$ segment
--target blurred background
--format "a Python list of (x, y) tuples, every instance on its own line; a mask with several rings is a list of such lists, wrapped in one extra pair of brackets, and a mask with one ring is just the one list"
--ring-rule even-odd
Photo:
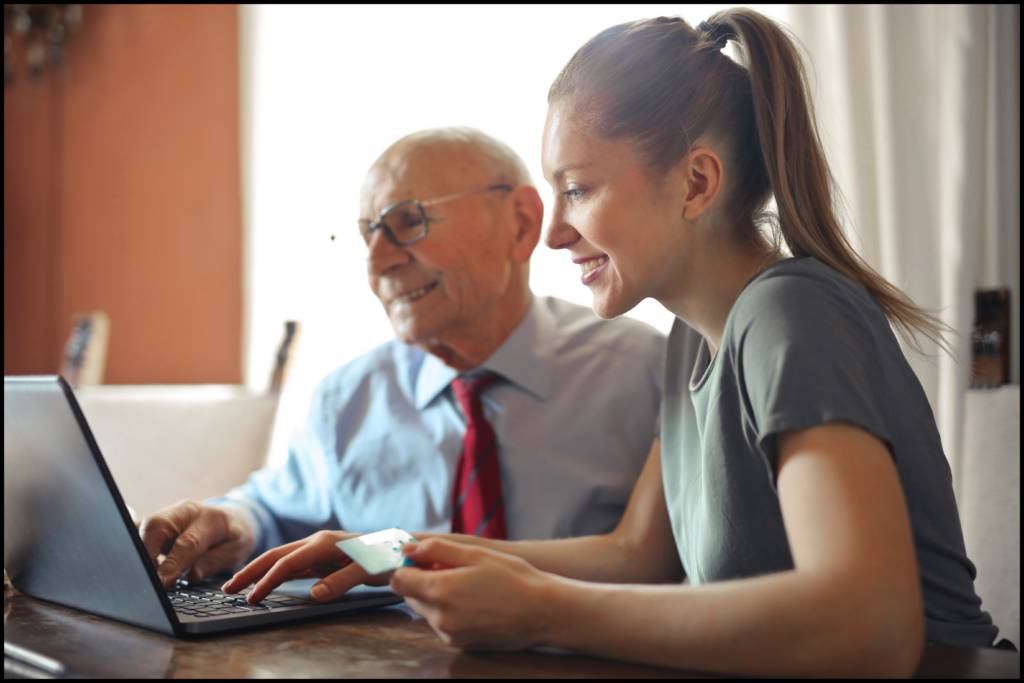
[[(539, 170), (539, 146), (548, 84), (572, 53), (593, 34), (617, 22), (662, 14), (680, 14), (694, 25), (726, 5), (492, 6), (5, 5), (4, 172), (4, 374), (57, 372), (82, 345), (82, 330), (102, 337), (106, 353), (87, 380), (107, 384), (237, 384), (258, 392), (270, 384), (288, 321), (298, 321), (288, 383), (303, 394), (328, 370), (392, 337), (386, 318), (365, 284), (365, 250), (356, 235), (357, 197), (364, 171), (386, 146), (407, 132), (431, 126), (471, 124), (510, 143), (524, 157), (546, 200), (552, 196)], [(955, 454), (964, 393), (971, 384), (1019, 383), (1019, 6), (900, 6), (752, 5), (790, 28), (805, 50), (823, 139), (842, 192), (850, 238), (875, 268), (956, 329), (954, 359), (927, 344), (911, 358)], [(589, 294), (566, 259), (540, 246), (531, 274), (534, 290), (589, 305)], [(977, 290), (1003, 301), (1006, 332), (975, 333)], [(992, 378), (972, 378), (973, 352), (984, 341), (986, 351), (1002, 353)], [(651, 300), (629, 314), (667, 331), (672, 316)], [(998, 317), (998, 300), (984, 310)]]
[[(432, 126), (470, 125), (506, 141), (523, 156), (546, 202), (553, 196), (540, 171), (540, 142), (549, 83), (578, 47), (606, 26), (655, 15), (680, 15), (694, 25), (728, 5), (98, 5), (12, 5), (4, 6), (4, 375), (62, 373), (73, 380), (121, 484), (136, 467), (136, 500), (154, 505), (170, 492), (151, 483), (152, 464), (138, 455), (137, 443), (183, 443), (174, 458), (245, 451), (239, 463), (280, 457), (319, 377), (393, 336), (386, 317), (365, 283), (365, 250), (355, 228), (362, 176), (374, 159), (399, 136)], [(1003, 480), (1019, 545), (1019, 5), (776, 5), (750, 5), (783, 23), (801, 43), (824, 145), (842, 194), (841, 211), (850, 240), (874, 268), (954, 328), (951, 357), (923, 338), (921, 352), (906, 348), (936, 415), (959, 495), (979, 471)], [(591, 297), (566, 257), (539, 246), (530, 272), (534, 291), (589, 305)], [(651, 300), (629, 313), (667, 332), (673, 317)], [(126, 421), (125, 407), (148, 402), (146, 417)], [(219, 418), (212, 406), (232, 403)]]

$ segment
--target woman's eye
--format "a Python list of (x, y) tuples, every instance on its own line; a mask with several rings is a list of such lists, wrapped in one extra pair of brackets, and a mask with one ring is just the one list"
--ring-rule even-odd
[(571, 188), (561, 193), (566, 197), (573, 200), (581, 198), (584, 192), (581, 188)]

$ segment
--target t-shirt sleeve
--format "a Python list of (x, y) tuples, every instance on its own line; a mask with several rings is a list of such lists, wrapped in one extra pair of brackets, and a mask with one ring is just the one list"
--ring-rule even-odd
[(883, 371), (874, 327), (887, 323), (878, 308), (863, 292), (847, 291), (835, 284), (808, 277), (771, 278), (759, 286), (738, 310), (734, 328), (736, 361), (746, 411), (756, 430), (758, 446), (766, 459), (774, 485), (777, 468), (777, 436), (784, 431), (803, 429), (831, 422), (843, 422), (862, 428), (890, 445), (890, 435), (884, 418)]

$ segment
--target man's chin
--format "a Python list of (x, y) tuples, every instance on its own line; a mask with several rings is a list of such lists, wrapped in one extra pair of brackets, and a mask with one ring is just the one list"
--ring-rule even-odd
[(408, 327), (400, 329), (396, 326), (395, 331), (397, 340), (409, 346), (414, 346), (429, 354), (434, 355), (446, 364), (456, 368), (460, 367), (458, 354), (437, 335), (436, 330), (418, 330)]
[(392, 320), (392, 325), (396, 339), (407, 345), (415, 346), (423, 348), (437, 343), (437, 332), (436, 328), (419, 325), (405, 321), (396, 322)]

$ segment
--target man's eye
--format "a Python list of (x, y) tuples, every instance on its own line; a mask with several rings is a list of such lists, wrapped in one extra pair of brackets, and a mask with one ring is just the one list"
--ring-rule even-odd
[(561, 194), (571, 200), (576, 200), (582, 197), (584, 190), (580, 188), (571, 188), (561, 193)]
[(395, 216), (390, 222), (394, 230), (401, 232), (406, 232), (418, 230), (423, 225), (423, 216), (418, 212), (402, 212)]

